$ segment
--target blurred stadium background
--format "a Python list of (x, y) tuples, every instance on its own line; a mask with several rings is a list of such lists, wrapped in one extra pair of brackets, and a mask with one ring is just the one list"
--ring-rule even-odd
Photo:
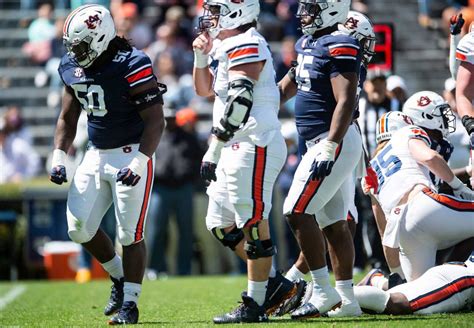
[[(61, 105), (61, 82), (56, 71), (60, 57), (65, 53), (62, 44), (62, 26), (69, 11), (88, 1), (74, 0), (0, 0), (0, 279), (76, 278), (78, 247), (67, 243), (65, 205), (67, 186), (58, 187), (47, 180), (48, 159), (52, 151), (55, 124)], [(396, 91), (400, 89), (408, 95), (420, 90), (453, 91), (453, 83), (448, 81), (448, 19), (454, 11), (464, 10), (468, 22), (474, 18), (474, 1), (434, 0), (353, 0), (353, 8), (367, 14), (376, 25), (378, 44), (369, 79), (396, 75), (401, 78), (391, 79), (383, 93), (389, 103), (400, 105), (403, 99), (397, 99)], [(205, 147), (210, 128), (211, 102), (194, 94), (191, 76), (193, 61), (191, 43), (195, 35), (196, 16), (200, 13), (201, 3), (193, 0), (96, 0), (110, 8), (117, 24), (118, 33), (127, 37), (136, 47), (144, 50), (153, 60), (155, 72), (160, 81), (168, 85), (168, 92), (165, 96), (166, 115), (181, 128), (193, 134), (201, 148)], [(184, 222), (172, 220), (168, 226), (165, 219), (156, 220), (161, 208), (157, 204), (149, 214), (148, 227), (150, 261), (147, 279), (153, 279), (178, 274), (238, 273), (245, 269), (206, 232), (204, 221), (206, 201), (203, 184), (198, 180), (197, 171), (189, 174), (193, 182), (190, 186), (194, 207)], [(271, 44), (278, 80), (284, 75), (294, 57), (293, 44), (300, 34), (295, 16), (297, 0), (263, 0), (258, 28)], [(279, 268), (287, 270), (295, 257), (294, 241), (279, 210), (295, 158), (289, 155), (287, 168), (277, 186), (272, 223), (279, 251), (277, 258)], [(362, 271), (371, 266), (383, 266), (383, 256), (376, 240), (370, 211), (361, 198), (358, 202), (360, 222), (358, 232), (356, 269)], [(159, 198), (161, 186), (181, 193), (183, 176), (174, 176), (169, 172), (157, 172), (154, 194)], [(296, 142), (291, 120), (293, 110), (291, 103), (281, 111), (285, 136), (290, 144)], [(70, 153), (70, 167), (77, 165), (84, 147), (84, 139), (78, 139)], [(181, 263), (177, 260), (180, 246), (191, 247), (190, 255)], [(104, 277), (94, 264), (90, 268), (93, 277)], [(192, 237), (188, 242), (178, 237), (185, 229)], [(113, 225), (113, 213), (103, 220)], [(191, 204), (184, 203), (180, 206), (192, 208)], [(467, 164), (455, 163), (460, 167)], [(73, 172), (68, 170), (69, 179)]]

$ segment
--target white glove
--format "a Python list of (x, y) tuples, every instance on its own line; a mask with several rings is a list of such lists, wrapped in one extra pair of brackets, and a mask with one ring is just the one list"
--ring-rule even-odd
[(454, 177), (452, 181), (448, 182), (448, 184), (453, 190), (455, 197), (461, 198), (461, 199), (474, 201), (474, 191), (470, 189), (464, 184), (456, 177)]
[(224, 147), (225, 143), (217, 138), (213, 136), (209, 145), (209, 147), (207, 151), (203, 157), (202, 162), (207, 162), (217, 164), (220, 158), (222, 149)]

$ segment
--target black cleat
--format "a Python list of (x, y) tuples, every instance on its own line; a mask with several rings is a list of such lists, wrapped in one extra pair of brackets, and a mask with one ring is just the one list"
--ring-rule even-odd
[[(301, 305), (304, 304), (303, 300), (306, 294), (307, 288), (308, 283), (303, 279), (299, 279), (295, 282), (296, 286), (296, 293), (292, 297), (287, 299), (283, 303), (274, 313), (275, 316), (282, 316), (294, 310)], [(311, 287), (312, 289), (312, 284)]]
[(390, 289), (394, 287), (407, 282), (406, 280), (401, 278), (401, 276), (397, 273), (392, 273), (389, 275), (388, 282), (388, 289)]
[(265, 310), (267, 315), (271, 315), (277, 312), (280, 307), (284, 305), (284, 302), (294, 297), (297, 293), (297, 288), (296, 284), (285, 278), (281, 273), (277, 271), (276, 276), (272, 278), (269, 278), (268, 283), (266, 295), (266, 299), (264, 305)]
[(314, 305), (310, 303), (306, 303), (292, 312), (291, 317), (293, 319), (303, 319), (316, 318), (321, 316), (320, 312), (319, 311)]
[(109, 325), (136, 324), (138, 321), (139, 315), (139, 311), (135, 302), (129, 301), (125, 302), (124, 302), (118, 313), (115, 314), (108, 322)]
[(123, 291), (124, 283), (124, 278), (119, 279), (119, 280), (112, 277), (111, 278), (113, 284), (111, 288), (111, 294), (108, 302), (104, 310), (104, 314), (108, 316), (113, 314), (117, 312), (122, 306), (124, 295)]
[(213, 322), (216, 324), (244, 323), (250, 323), (267, 322), (268, 318), (266, 314), (263, 306), (259, 306), (251, 297), (247, 296), (246, 292), (242, 292), (242, 303), (235, 309), (231, 312), (213, 318)]

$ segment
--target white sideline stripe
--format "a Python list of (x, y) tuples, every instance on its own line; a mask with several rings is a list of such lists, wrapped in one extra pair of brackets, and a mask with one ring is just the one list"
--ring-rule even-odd
[(16, 286), (9, 291), (6, 295), (0, 298), (0, 310), (3, 310), (7, 305), (13, 301), (23, 293), (25, 292), (26, 288), (25, 286), (21, 285), (17, 286)]

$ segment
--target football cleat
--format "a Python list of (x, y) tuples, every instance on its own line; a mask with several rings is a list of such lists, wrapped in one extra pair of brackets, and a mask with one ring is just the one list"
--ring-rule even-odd
[(358, 286), (373, 286), (371, 283), (372, 278), (375, 276), (380, 276), (384, 277), (383, 271), (377, 268), (372, 268), (357, 285)]
[(126, 301), (128, 302), (124, 302), (118, 313), (115, 314), (108, 322), (109, 325), (134, 324), (137, 324), (139, 316), (139, 311), (135, 302), (131, 301)]
[(267, 315), (274, 315), (283, 304), (284, 306), (284, 302), (294, 297), (297, 293), (297, 288), (296, 284), (287, 279), (283, 276), (281, 272), (277, 271), (275, 277), (269, 278), (264, 306)]
[[(291, 319), (306, 319), (319, 317), (324, 314), (330, 311), (341, 307), (342, 303), (341, 298), (338, 292), (332, 287), (327, 287), (323, 289), (320, 287), (312, 287), (313, 291), (311, 297), (309, 301), (298, 308), (291, 313)], [(310, 302), (312, 300), (317, 304)]]
[(108, 316), (113, 314), (117, 312), (122, 306), (124, 295), (123, 291), (124, 283), (124, 278), (116, 279), (112, 277), (110, 277), (113, 283), (112, 287), (111, 288), (111, 294), (108, 302), (104, 310), (104, 314)]
[[(277, 309), (272, 315), (278, 316), (282, 316), (294, 310), (302, 304), (307, 302), (302, 302), (306, 294), (307, 290), (308, 283), (303, 279), (299, 279), (295, 282), (296, 286), (296, 292), (293, 297), (289, 298), (283, 302), (283, 304), (279, 307)], [(312, 284), (311, 287), (312, 289)]]
[(334, 318), (343, 317), (355, 317), (360, 316), (362, 315), (362, 311), (357, 301), (354, 301), (349, 303), (345, 303), (343, 302), (342, 306), (338, 308), (328, 312), (326, 316)]
[(213, 318), (213, 322), (216, 324), (244, 323), (251, 323), (266, 322), (268, 321), (268, 317), (263, 306), (259, 306), (251, 297), (247, 296), (247, 292), (242, 292), (242, 303), (235, 309), (231, 312)]

